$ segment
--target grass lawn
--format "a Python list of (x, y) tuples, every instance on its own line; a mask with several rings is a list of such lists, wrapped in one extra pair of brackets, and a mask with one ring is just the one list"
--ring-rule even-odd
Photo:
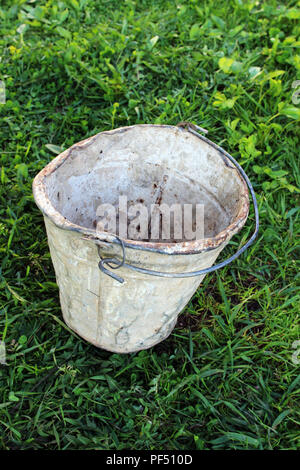
[[(295, 449), (299, 448), (299, 343), (299, 273), (297, 269), (297, 231), (299, 236), (299, 162), (300, 81), (300, 55), (300, 1), (205, 0), (98, 0), (0, 0), (0, 78), (6, 87), (6, 102), (0, 105), (0, 262), (0, 340), (5, 342), (7, 364), (0, 365), (0, 449)], [(228, 150), (242, 165), (251, 179), (257, 194), (261, 223), (258, 239), (250, 249), (231, 265), (207, 277), (181, 316), (175, 329), (168, 339), (151, 349), (127, 355), (114, 354), (95, 348), (71, 332), (62, 321), (57, 287), (49, 253), (42, 216), (32, 198), (31, 185), (33, 177), (61, 150), (100, 131), (138, 123), (176, 124), (184, 120), (194, 122), (209, 130), (208, 137)], [(253, 230), (254, 222), (252, 208), (247, 223), (222, 254), (224, 258), (232, 254)]]

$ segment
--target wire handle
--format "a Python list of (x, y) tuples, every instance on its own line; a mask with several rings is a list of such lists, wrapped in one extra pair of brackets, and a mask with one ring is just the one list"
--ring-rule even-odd
[(121, 283), (125, 280), (105, 267), (106, 264), (112, 269), (117, 269), (124, 266), (125, 267), (140, 273), (159, 277), (176, 278), (180, 278), (193, 277), (208, 274), (226, 266), (239, 257), (253, 242), (257, 236), (259, 229), (259, 214), (257, 202), (253, 187), (246, 173), (236, 160), (227, 152), (222, 148), (202, 135), (199, 134), (199, 131), (207, 134), (207, 130), (188, 122), (179, 122), (177, 126), (186, 128), (190, 132), (213, 147), (230, 160), (235, 166), (246, 183), (251, 194), (255, 215), (255, 230), (250, 238), (235, 254), (223, 261), (211, 267), (192, 272), (178, 273), (169, 273), (152, 270), (126, 263), (125, 246), (123, 240), (115, 235), (114, 237), (114, 241), (105, 243), (113, 243), (115, 242), (121, 245), (122, 251), (122, 261), (120, 261), (116, 258), (102, 258), (100, 252), (100, 248), (98, 245), (98, 253), (100, 257), (99, 267), (102, 272)]

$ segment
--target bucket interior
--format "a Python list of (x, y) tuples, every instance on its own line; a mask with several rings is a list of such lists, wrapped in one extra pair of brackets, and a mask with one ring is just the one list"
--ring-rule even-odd
[[(74, 224), (89, 229), (95, 229), (99, 220), (97, 210), (100, 204), (110, 204), (118, 208), (119, 196), (127, 196), (128, 206), (134, 204), (144, 204), (151, 211), (151, 205), (193, 204), (194, 209), (198, 203), (204, 206), (204, 238), (215, 237), (235, 220), (245, 202), (245, 184), (232, 164), (215, 149), (186, 130), (171, 126), (139, 125), (98, 134), (89, 140), (71, 148), (68, 157), (45, 177), (45, 190), (50, 202), (61, 215)], [(171, 226), (170, 241), (159, 237), (158, 242), (178, 242), (172, 236), (173, 230)], [(195, 224), (195, 208), (191, 215)], [(145, 237), (140, 238), (147, 241)]]

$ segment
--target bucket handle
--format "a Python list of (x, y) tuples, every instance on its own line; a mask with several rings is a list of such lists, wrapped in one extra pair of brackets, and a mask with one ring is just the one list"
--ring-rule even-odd
[(208, 131), (194, 124), (184, 121), (176, 125), (179, 127), (183, 127), (208, 144), (220, 152), (224, 161), (228, 165), (226, 157), (233, 163), (246, 183), (251, 194), (255, 215), (255, 228), (254, 232), (250, 238), (235, 254), (221, 262), (208, 268), (203, 269), (191, 272), (177, 273), (162, 272), (139, 267), (125, 262), (126, 258), (124, 241), (114, 234), (114, 242), (104, 242), (107, 243), (113, 243), (115, 242), (121, 245), (122, 251), (122, 261), (120, 261), (116, 258), (102, 258), (99, 245), (98, 246), (98, 253), (100, 258), (99, 269), (104, 273), (121, 283), (125, 280), (105, 267), (105, 264), (114, 270), (124, 266), (125, 267), (138, 272), (145, 274), (159, 277), (176, 278), (183, 278), (204, 275), (217, 270), (226, 266), (239, 257), (253, 242), (258, 234), (259, 226), (259, 214), (257, 202), (253, 187), (247, 175), (243, 169), (231, 155), (222, 148), (199, 133), (199, 131), (206, 134)]

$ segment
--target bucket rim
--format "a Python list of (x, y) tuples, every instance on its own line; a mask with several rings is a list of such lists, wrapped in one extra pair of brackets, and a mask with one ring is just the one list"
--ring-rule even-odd
[(69, 158), (75, 150), (85, 149), (90, 145), (101, 135), (105, 134), (112, 135), (120, 132), (120, 134), (137, 127), (151, 127), (175, 129), (181, 132), (188, 133), (190, 136), (194, 135), (215, 148), (219, 153), (224, 165), (231, 168), (236, 171), (238, 177), (242, 183), (243, 189), (241, 195), (242, 201), (239, 210), (234, 219), (226, 228), (213, 237), (181, 242), (171, 242), (167, 243), (125, 239), (122, 239), (125, 247), (146, 251), (151, 251), (163, 254), (194, 254), (218, 248), (229, 241), (233, 235), (240, 231), (247, 219), (250, 205), (249, 198), (249, 194), (247, 184), (235, 165), (227, 158), (223, 149), (216, 144), (200, 134), (191, 133), (188, 129), (172, 125), (158, 124), (136, 124), (134, 125), (121, 127), (114, 129), (100, 132), (88, 138), (74, 144), (51, 160), (35, 177), (32, 184), (33, 195), (37, 205), (45, 217), (49, 218), (58, 228), (78, 233), (84, 236), (83, 239), (88, 239), (95, 242), (111, 242), (115, 239), (115, 235), (108, 232), (104, 232), (100, 233), (93, 228), (89, 228), (73, 223), (62, 215), (54, 206), (48, 196), (45, 182), (47, 177), (52, 174)]

